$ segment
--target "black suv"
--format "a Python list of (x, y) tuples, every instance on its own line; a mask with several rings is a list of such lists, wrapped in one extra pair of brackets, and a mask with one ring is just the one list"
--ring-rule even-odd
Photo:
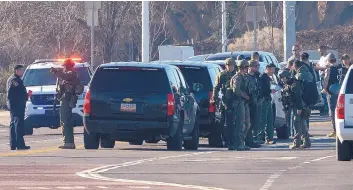
[(224, 122), (222, 119), (220, 111), (214, 105), (210, 103), (212, 96), (213, 89), (215, 85), (215, 81), (218, 75), (222, 70), (220, 66), (216, 64), (205, 64), (200, 62), (186, 61), (162, 61), (154, 63), (160, 63), (173, 65), (178, 66), (185, 78), (188, 84), (202, 84), (203, 88), (199, 91), (194, 93), (196, 99), (200, 108), (200, 137), (208, 137), (209, 145), (215, 147), (219, 147), (223, 145), (222, 138), (222, 134)]
[[(180, 71), (177, 67), (171, 65), (139, 63), (133, 63), (109, 63), (100, 65), (97, 69), (90, 84), (89, 91), (86, 95), (84, 106), (84, 145), (86, 149), (97, 149), (99, 146), (99, 141), (102, 148), (114, 148), (116, 140), (130, 142), (130, 144), (141, 145), (143, 141), (166, 140), (168, 150), (181, 150), (183, 145), (185, 149), (195, 150), (198, 149), (199, 141), (199, 109), (192, 93), (193, 90), (189, 89)], [(197, 90), (200, 88), (200, 84), (195, 84), (193, 89)]]

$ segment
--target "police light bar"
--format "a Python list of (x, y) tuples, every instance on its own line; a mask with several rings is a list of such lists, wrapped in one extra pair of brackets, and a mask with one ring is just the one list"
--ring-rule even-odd
[[(80, 58), (70, 58), (71, 60), (79, 62), (83, 59)], [(69, 58), (59, 58), (61, 59), (56, 59), (57, 61), (62, 62), (63, 62), (67, 59)]]

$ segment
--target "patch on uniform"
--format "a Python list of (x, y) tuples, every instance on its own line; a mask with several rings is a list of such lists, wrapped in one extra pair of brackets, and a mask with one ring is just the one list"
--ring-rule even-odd
[(18, 86), (18, 83), (16, 81), (12, 81), (12, 83), (14, 86)]

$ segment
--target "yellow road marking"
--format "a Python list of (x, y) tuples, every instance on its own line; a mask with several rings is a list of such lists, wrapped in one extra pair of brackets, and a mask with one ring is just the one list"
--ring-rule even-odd
[[(36, 150), (19, 150), (15, 152), (0, 153), (0, 157), (7, 157), (14, 156), (27, 155), (43, 153), (52, 152), (61, 150), (65, 150), (64, 149), (60, 149), (56, 147), (51, 147), (53, 148), (48, 148)], [(76, 149), (79, 149), (85, 147), (82, 145), (78, 145), (80, 146), (76, 146)]]

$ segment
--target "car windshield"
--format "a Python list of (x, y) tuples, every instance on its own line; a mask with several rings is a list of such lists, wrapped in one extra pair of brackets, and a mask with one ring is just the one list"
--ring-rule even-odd
[(167, 76), (164, 70), (160, 69), (148, 69), (129, 67), (131, 68), (100, 68), (96, 73), (92, 81), (91, 86), (92, 91), (107, 92), (123, 92), (146, 93), (168, 93), (171, 91)]
[(198, 67), (190, 67), (178, 66), (186, 80), (189, 86), (192, 86), (193, 83), (199, 83), (203, 85), (202, 91), (207, 91), (211, 90), (211, 80), (207, 69), (206, 68)]
[[(26, 70), (25, 74), (23, 77), (24, 86), (41, 86), (56, 85), (56, 79), (53, 74), (49, 72), (49, 68), (46, 68), (42, 69), (30, 69)], [(78, 75), (81, 83), (83, 85), (88, 85), (88, 84), (90, 80), (90, 75), (87, 67), (79, 67), (78, 68), (74, 68)]]

